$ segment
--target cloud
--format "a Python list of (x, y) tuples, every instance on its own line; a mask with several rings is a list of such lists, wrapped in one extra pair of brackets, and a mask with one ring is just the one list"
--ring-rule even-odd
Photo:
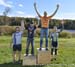
[(23, 17), (34, 18), (36, 17), (32, 15), (26, 15)]
[(25, 13), (21, 11), (17, 11), (17, 14), (23, 14)]
[(9, 4), (13, 4), (13, 2), (11, 1), (6, 2)]
[(19, 7), (23, 7), (23, 5), (21, 4), (19, 4)]
[(12, 7), (12, 5), (8, 3), (4, 0), (0, 0), (0, 5), (7, 7)]
[(70, 19), (75, 19), (75, 13), (65, 13), (64, 12), (63, 17)]
[[(7, 16), (12, 17), (21, 17), (30, 18), (34, 18), (36, 17), (32, 15), (22, 14), (20, 13), (22, 12), (18, 12), (17, 14), (11, 14), (10, 16), (10, 14)], [(18, 14), (18, 13), (19, 13), (20, 14)]]
[(25, 17), (32, 18), (30, 17), (35, 18), (35, 16), (26, 14), (25, 12), (21, 11), (17, 11), (16, 14), (17, 12), (16, 16), (19, 17)]

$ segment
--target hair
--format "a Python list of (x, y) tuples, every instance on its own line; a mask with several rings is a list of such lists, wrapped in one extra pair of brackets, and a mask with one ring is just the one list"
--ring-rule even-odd
[(47, 14), (47, 12), (45, 11), (43, 12)]

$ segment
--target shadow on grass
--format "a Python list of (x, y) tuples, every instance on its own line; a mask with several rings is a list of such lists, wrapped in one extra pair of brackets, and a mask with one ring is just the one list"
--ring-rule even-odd
[(31, 65), (27, 66), (22, 66), (22, 63), (13, 63), (12, 62), (8, 63), (0, 64), (0, 67), (44, 67), (46, 65), (35, 65), (29, 66)]
[(0, 64), (0, 67), (22, 67), (22, 64), (14, 63), (11, 62), (9, 63)]

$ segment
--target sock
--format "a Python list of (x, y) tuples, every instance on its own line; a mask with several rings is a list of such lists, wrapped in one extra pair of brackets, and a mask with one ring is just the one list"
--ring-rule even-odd
[(57, 55), (57, 49), (55, 49), (55, 55)]
[(53, 48), (51, 48), (51, 55), (53, 55)]

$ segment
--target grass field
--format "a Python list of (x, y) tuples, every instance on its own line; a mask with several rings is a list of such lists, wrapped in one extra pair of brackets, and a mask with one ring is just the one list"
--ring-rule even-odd
[[(57, 59), (58, 60), (52, 61), (51, 62), (49, 65), (39, 66), (29, 66), (32, 67), (75, 67), (74, 63), (75, 65), (75, 38), (69, 38), (71, 39), (67, 38), (60, 38), (59, 41), (59, 47)], [(16, 64), (18, 63), (14, 64), (12, 62), (12, 48), (11, 50), (10, 45), (11, 37), (9, 36), (0, 36), (0, 67), (22, 67), (22, 64)], [(22, 51), (22, 55), (25, 54), (25, 49), (26, 41), (26, 37), (23, 37), (22, 42), (23, 43), (22, 46), (23, 47)], [(37, 54), (37, 52), (36, 48), (40, 47), (39, 46), (39, 41), (40, 39), (39, 38), (35, 38), (35, 54)], [(50, 39), (49, 41), (49, 49), (50, 47)]]

